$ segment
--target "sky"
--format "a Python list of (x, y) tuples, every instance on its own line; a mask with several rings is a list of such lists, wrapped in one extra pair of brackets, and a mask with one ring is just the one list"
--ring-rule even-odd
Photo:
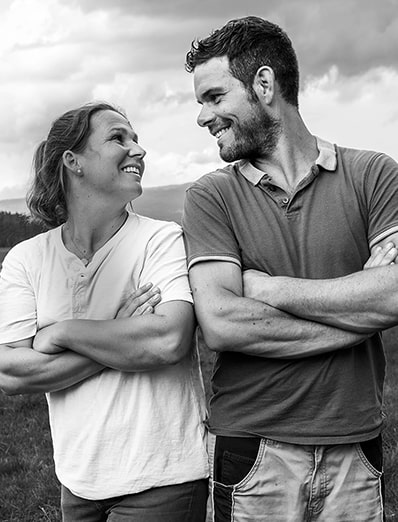
[(192, 40), (204, 37), (231, 19), (249, 15), (261, 16), (281, 26), (291, 38), (299, 60), (301, 83), (299, 102), (301, 115), (312, 133), (340, 145), (382, 151), (398, 160), (398, 0), (240, 0), (0, 0), (0, 199), (24, 197), (30, 179), (33, 153), (40, 141), (45, 139), (52, 121), (65, 111), (94, 100), (106, 101), (124, 108), (147, 153), (143, 185), (148, 187), (189, 182), (222, 165), (215, 139), (195, 124), (199, 109), (193, 91), (193, 76), (184, 70), (185, 56)]

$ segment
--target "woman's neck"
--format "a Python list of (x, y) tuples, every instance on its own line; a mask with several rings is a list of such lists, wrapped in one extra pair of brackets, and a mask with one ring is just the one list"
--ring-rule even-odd
[(75, 213), (70, 213), (68, 219), (64, 225), (62, 231), (65, 247), (79, 257), (85, 264), (89, 263), (96, 252), (104, 245), (120, 230), (127, 219), (128, 215), (128, 211), (124, 209), (111, 215), (105, 212), (98, 212), (94, 214), (90, 214), (90, 212), (85, 212), (78, 215)]

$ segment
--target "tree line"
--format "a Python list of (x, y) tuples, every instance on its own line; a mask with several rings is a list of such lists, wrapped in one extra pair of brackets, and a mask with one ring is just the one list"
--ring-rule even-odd
[(5, 248), (3, 247), (9, 248), (24, 240), (34, 236), (44, 231), (44, 228), (40, 225), (34, 222), (27, 216), (23, 214), (0, 211), (0, 247)]

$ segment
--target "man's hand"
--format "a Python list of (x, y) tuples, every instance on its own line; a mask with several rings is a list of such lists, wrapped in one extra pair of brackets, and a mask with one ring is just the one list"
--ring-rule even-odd
[(365, 264), (364, 269), (387, 266), (395, 263), (398, 254), (398, 250), (393, 242), (389, 242), (383, 246), (379, 245), (374, 248), (371, 255)]
[(155, 306), (160, 303), (161, 297), (159, 288), (153, 287), (152, 283), (147, 283), (147, 284), (133, 292), (125, 301), (119, 309), (116, 315), (116, 318), (122, 318), (143, 315), (153, 313)]
[(242, 273), (243, 291), (243, 297), (264, 301), (264, 297), (267, 286), (267, 283), (272, 284), (272, 279), (270, 275), (264, 272), (254, 269), (250, 269), (246, 270)]

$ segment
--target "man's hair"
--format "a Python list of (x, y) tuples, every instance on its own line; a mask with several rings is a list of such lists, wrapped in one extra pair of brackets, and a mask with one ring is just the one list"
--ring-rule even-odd
[(185, 67), (188, 72), (193, 72), (196, 66), (200, 65), (215, 57), (227, 57), (229, 61), (229, 68), (232, 75), (242, 82), (251, 95), (255, 95), (252, 86), (256, 73), (261, 66), (268, 66), (272, 69), (284, 100), (298, 108), (299, 73), (297, 58), (290, 39), (284, 31), (277, 25), (261, 18), (252, 16), (231, 20), (221, 28), (214, 31), (207, 37), (201, 40), (194, 40), (191, 45), (191, 50), (187, 53)]

